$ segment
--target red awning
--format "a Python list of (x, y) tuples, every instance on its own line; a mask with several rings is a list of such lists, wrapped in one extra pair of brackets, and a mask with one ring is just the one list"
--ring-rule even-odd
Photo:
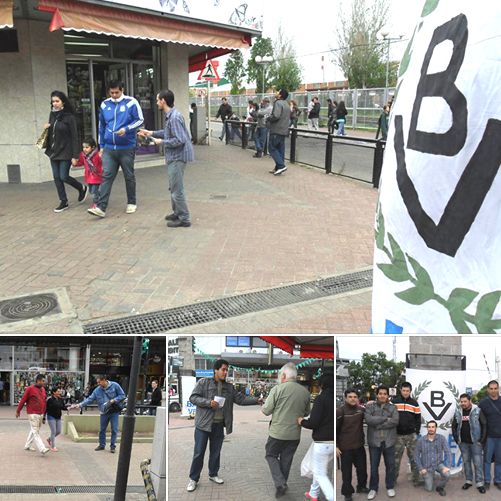
[(332, 336), (317, 337), (313, 336), (260, 336), (261, 339), (286, 352), (292, 355), (295, 346), (300, 346), (300, 358), (313, 358), (334, 359), (334, 337)]
[(5, 28), (13, 28), (13, 0), (0, 0), (0, 29)]
[[(131, 11), (70, 0), (39, 0), (38, 9), (42, 11), (51, 12), (53, 15), (49, 30), (54, 31), (59, 29), (63, 30), (159, 41), (199, 46), (221, 50), (227, 53), (237, 49), (249, 48), (252, 39), (249, 34), (233, 30), (174, 19), (163, 16), (155, 16)], [(204, 55), (204, 60), (208, 58)]]

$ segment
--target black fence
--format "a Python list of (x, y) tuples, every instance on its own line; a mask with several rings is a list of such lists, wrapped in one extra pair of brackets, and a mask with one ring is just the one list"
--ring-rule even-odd
[[(286, 141), (286, 159), (291, 163), (298, 162), (325, 170), (326, 174), (335, 174), (370, 183), (377, 189), (379, 183), (386, 141), (373, 139), (349, 136), (337, 136), (327, 132), (296, 128), (290, 128), (290, 134)], [(244, 122), (236, 120), (227, 120), (225, 139), (227, 144), (238, 146), (244, 149), (255, 149), (254, 143), (255, 123)], [(267, 144), (264, 151), (267, 153)]]

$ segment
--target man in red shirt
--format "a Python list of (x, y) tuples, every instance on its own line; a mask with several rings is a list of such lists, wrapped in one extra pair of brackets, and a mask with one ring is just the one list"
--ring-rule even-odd
[(35, 379), (35, 383), (26, 388), (25, 392), (18, 405), (16, 412), (16, 418), (19, 418), (21, 411), (25, 404), (31, 428), (24, 449), (32, 451), (36, 450), (30, 445), (34, 442), (40, 453), (44, 455), (49, 452), (49, 448), (45, 447), (40, 435), (40, 429), (46, 409), (46, 399), (45, 378), (42, 374), (38, 374)]

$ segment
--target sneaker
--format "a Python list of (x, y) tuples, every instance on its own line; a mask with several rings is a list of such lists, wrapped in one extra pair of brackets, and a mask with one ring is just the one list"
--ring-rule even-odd
[(470, 483), (466, 483), (462, 486), (462, 490), (466, 490), (472, 487), (472, 484)]
[(115, 447), (111, 448), (110, 449), (110, 453), (114, 454), (116, 449)]
[(280, 486), (276, 488), (275, 498), (279, 498), (284, 496), (286, 492), (287, 488), (283, 486)]
[[(306, 492), (305, 494), (305, 498), (311, 501), (318, 501), (318, 498), (316, 498), (312, 496), (311, 496), (309, 492)], [(351, 500), (352, 498), (350, 497), (349, 499)], [(346, 501), (346, 496), (345, 499)]]
[(217, 476), (209, 476), (209, 480), (210, 480), (218, 484), (223, 484), (224, 482), (224, 480), (216, 475)]
[(137, 205), (133, 204), (127, 204), (125, 212), (128, 214), (130, 214), (135, 213), (137, 209)]
[(105, 212), (98, 207), (96, 206), (96, 207), (88, 209), (87, 212), (93, 215), (98, 217), (103, 218), (105, 217)]
[(54, 212), (57, 213), (61, 212), (69, 208), (68, 202), (65, 202), (61, 201), (59, 205), (59, 206), (54, 209)]
[(197, 486), (197, 482), (191, 479), (190, 479), (187, 486), (187, 491), (190, 492), (194, 491), (195, 490)]
[(32, 452), (35, 452), (36, 450), (35, 448), (30, 446), (31, 447), (24, 447), (24, 451), (25, 450)]
[(367, 497), (368, 500), (371, 500), (375, 498), (377, 494), (377, 491), (373, 490), (370, 490)]
[(369, 493), (369, 489), (367, 487), (363, 486), (358, 486), (356, 489), (356, 493), (365, 493), (365, 494)]
[(88, 187), (85, 185), (83, 185), (83, 189), (80, 192), (78, 197), (78, 201), (79, 203), (84, 202), (88, 194)]
[(494, 485), (498, 488), (496, 489), (501, 490), (501, 483), (494, 483)]
[(56, 447), (52, 447), (51, 446), (50, 451), (54, 452), (58, 452), (58, 449)]
[(191, 225), (192, 224), (188, 221), (182, 221), (178, 219), (174, 221), (169, 221), (167, 224), (167, 226), (172, 228), (183, 227), (190, 227)]
[(395, 497), (396, 494), (394, 489), (388, 489), (387, 492), (388, 497)]
[(436, 493), (437, 491), (441, 497), (446, 496), (446, 492), (444, 488), (442, 487), (437, 487), (436, 489)]
[(50, 450), (51, 449), (47, 448), (42, 451), (41, 452), (41, 453), (44, 457)]
[(175, 213), (171, 213), (171, 214), (165, 216), (165, 220), (168, 221), (174, 221), (179, 219)]
[(105, 449), (105, 447), (99, 445), (99, 447), (98, 445), (95, 449), (95, 451), (101, 451)]
[(486, 490), (484, 486), (481, 486), (477, 487), (478, 492), (482, 494), (485, 494), (486, 492)]
[(274, 172), (274, 175), (279, 175), (287, 170), (287, 168), (288, 167), (284, 166), (278, 169)]

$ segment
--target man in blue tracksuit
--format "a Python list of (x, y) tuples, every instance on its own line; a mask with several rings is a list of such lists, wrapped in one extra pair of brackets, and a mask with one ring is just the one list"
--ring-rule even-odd
[(116, 81), (111, 81), (108, 86), (108, 90), (110, 97), (101, 103), (99, 119), (99, 141), (103, 163), (103, 180), (99, 190), (99, 198), (95, 206), (88, 209), (89, 214), (104, 218), (111, 191), (112, 185), (120, 167), (122, 168), (125, 180), (127, 199), (126, 213), (130, 214), (136, 212), (136, 185), (134, 169), (134, 163), (136, 147), (136, 131), (144, 123), (143, 114), (138, 101), (134, 98), (123, 94), (123, 83)]
[(114, 454), (116, 447), (116, 439), (118, 431), (118, 426), (119, 416), (125, 396), (124, 391), (118, 383), (108, 380), (106, 376), (99, 376), (96, 378), (98, 385), (90, 396), (84, 400), (79, 404), (75, 404), (79, 407), (82, 408), (95, 401), (101, 414), (100, 419), (99, 446), (94, 450), (99, 451), (104, 450), (106, 445), (106, 429), (111, 422), (111, 435), (110, 452)]

